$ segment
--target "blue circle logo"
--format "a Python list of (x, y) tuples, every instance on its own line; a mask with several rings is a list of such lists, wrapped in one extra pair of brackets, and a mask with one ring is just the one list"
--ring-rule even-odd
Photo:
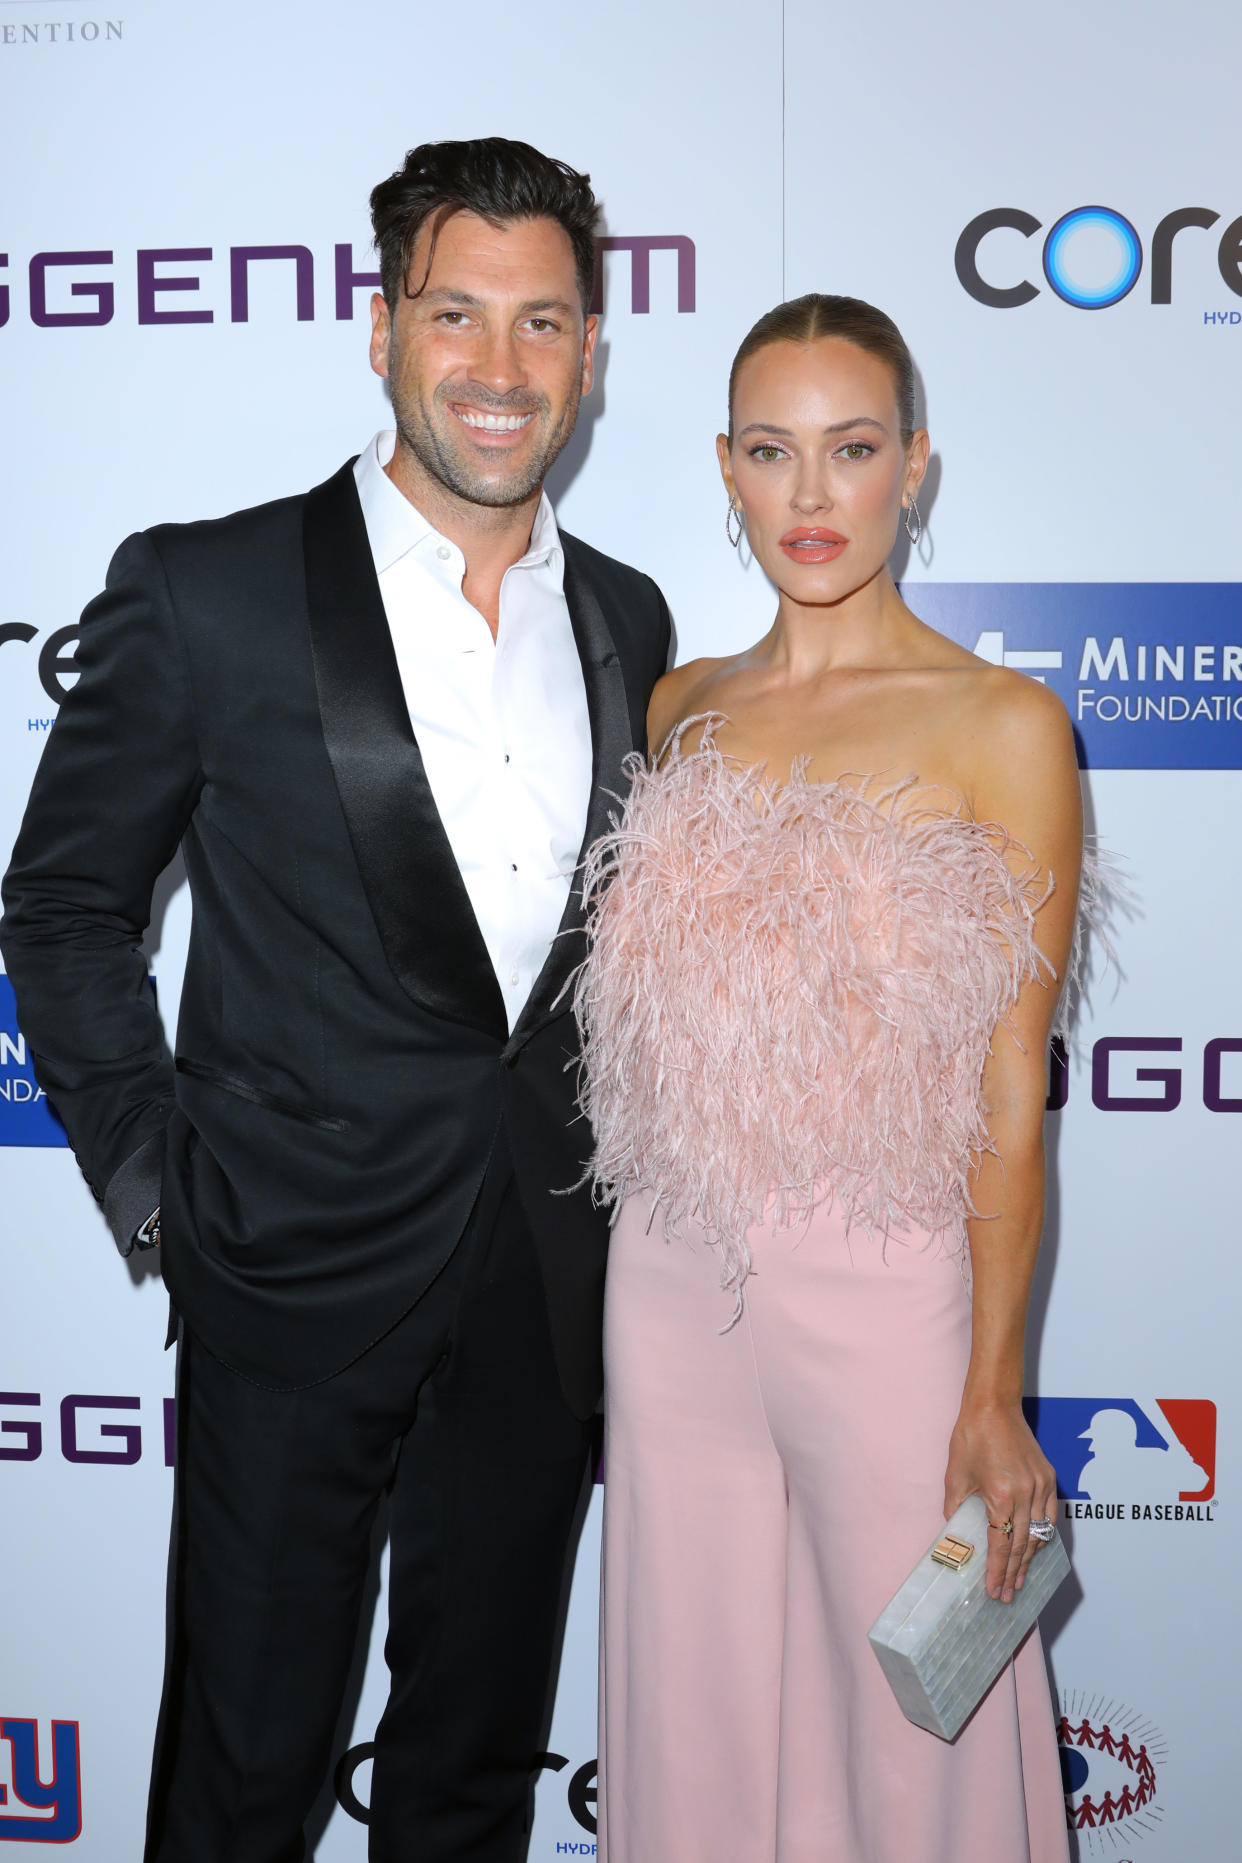
[(1131, 292), (1141, 272), (1143, 258), (1142, 245), (1133, 224), (1112, 208), (1093, 205), (1079, 207), (1062, 216), (1050, 231), (1043, 250), (1043, 268), (1049, 284), (1057, 295), (1074, 307), (1091, 310), (1110, 307)]
[(1089, 1774), (1088, 1762), (1078, 1750), (1060, 1745), (1059, 1752), (1064, 1791), (1067, 1796), (1076, 1796), (1086, 1784)]

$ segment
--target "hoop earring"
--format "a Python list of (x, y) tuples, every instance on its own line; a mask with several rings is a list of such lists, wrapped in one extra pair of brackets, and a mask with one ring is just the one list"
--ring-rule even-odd
[[(726, 534), (732, 547), (737, 549), (740, 543), (744, 527), (740, 508), (730, 499), (726, 514)], [(732, 521), (735, 517), (737, 521), (737, 535), (733, 534)]]
[(913, 493), (910, 493), (904, 521), (904, 526), (908, 539), (912, 545), (917, 545), (922, 533), (923, 525)]

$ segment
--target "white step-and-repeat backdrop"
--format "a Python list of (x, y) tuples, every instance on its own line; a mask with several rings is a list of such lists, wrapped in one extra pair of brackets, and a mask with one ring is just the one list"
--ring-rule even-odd
[[(0, 610), (0, 854), (6, 857), (40, 750), (73, 673), (75, 621), (123, 534), (156, 521), (212, 515), (321, 480), (387, 419), (380, 386), (366, 368), (368, 191), (420, 139), (490, 133), (520, 136), (590, 171), (607, 208), (602, 378), (553, 488), (568, 527), (657, 576), (672, 602), (682, 656), (739, 647), (768, 625), (772, 591), (727, 547), (713, 449), (732, 350), (758, 313), (810, 287), (869, 296), (897, 317), (920, 363), (934, 451), (921, 553), (898, 563), (913, 608), (981, 653), (1051, 683), (1076, 719), (1092, 825), (1128, 859), (1136, 905), (1119, 929), (1117, 970), (1097, 980), (1068, 1062), (1050, 1068), (1051, 1205), (1029, 1353), (1037, 1430), (1060, 1472), (1075, 1575), (1046, 1624), (1061, 1705), (1067, 1812), (1081, 1858), (1208, 1863), (1236, 1855), (1232, 1737), (1238, 1560), (1228, 1534), (1240, 1463), (1236, 1163), (1242, 1128), (1242, 1010), (1236, 968), (1242, 751), (1239, 447), (1242, 416), (1242, 175), (1235, 158), (1240, 20), (1213, 0), (1002, 9), (983, 0), (861, 8), (814, 0), (646, 0), (582, 15), (478, 1), (464, 12), (399, 0), (0, 0), (0, 356), (6, 417)], [(68, 1842), (85, 1863), (131, 1863), (138, 1853), (160, 1672), (172, 1379), (158, 1279), (120, 1263), (38, 1089), (0, 976), (0, 1584), (0, 1842), (16, 1860)], [(584, 1532), (531, 1857), (593, 1854), (596, 1506)], [(320, 1863), (364, 1856), (369, 1740), (383, 1696), (382, 1592), (315, 1829)], [(175, 871), (160, 896), (149, 948), (165, 1017), (174, 1021), (189, 905)]]

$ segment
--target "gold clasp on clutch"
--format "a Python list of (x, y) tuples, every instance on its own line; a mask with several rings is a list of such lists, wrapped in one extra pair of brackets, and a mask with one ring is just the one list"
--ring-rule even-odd
[(954, 1570), (959, 1570), (967, 1564), (975, 1550), (973, 1544), (952, 1535), (946, 1535), (932, 1548), (931, 1557), (934, 1562)]

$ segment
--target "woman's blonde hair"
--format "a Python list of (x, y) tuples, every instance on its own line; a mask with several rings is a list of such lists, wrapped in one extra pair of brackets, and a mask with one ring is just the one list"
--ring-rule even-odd
[(733, 360), (729, 380), (729, 414), (728, 437), (732, 443), (734, 398), (740, 369), (750, 357), (771, 344), (784, 340), (807, 344), (825, 337), (836, 337), (852, 343), (887, 364), (893, 376), (903, 445), (908, 444), (915, 430), (915, 375), (911, 354), (896, 324), (883, 312), (863, 300), (836, 294), (809, 293), (778, 305), (760, 317), (743, 340)]

